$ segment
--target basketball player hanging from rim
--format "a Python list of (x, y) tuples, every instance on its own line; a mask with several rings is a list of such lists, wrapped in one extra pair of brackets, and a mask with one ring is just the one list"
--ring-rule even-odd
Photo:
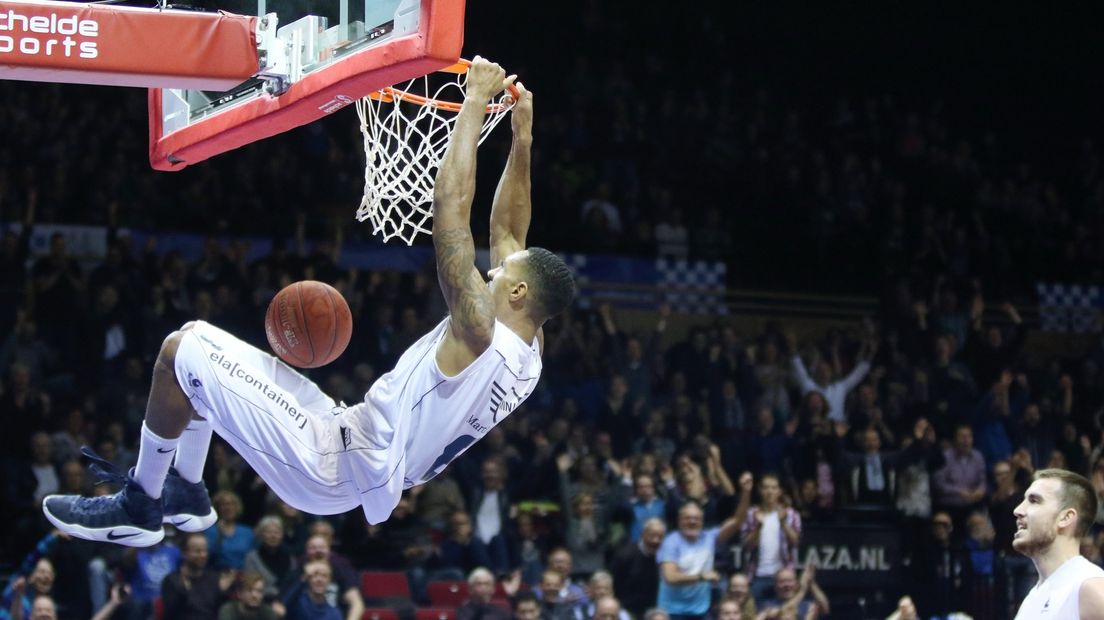
[(118, 494), (99, 497), (49, 495), (42, 504), (47, 518), (63, 532), (82, 538), (139, 547), (156, 544), (164, 537), (163, 522), (188, 532), (204, 530), (217, 520), (201, 476), (213, 430), (234, 447), (282, 500), (309, 514), (337, 514), (361, 506), (369, 523), (386, 521), (404, 489), (426, 482), (507, 416), (534, 391), (542, 369), (543, 323), (569, 306), (576, 288), (566, 263), (547, 250), (524, 246), (531, 217), (530, 166), (532, 95), (518, 83), (518, 99), (512, 112), (513, 144), (491, 208), (489, 285), (474, 266), (475, 250), (470, 225), (479, 132), (489, 100), (515, 81), (497, 65), (477, 57), (468, 72), (465, 98), (451, 142), (435, 179), (432, 232), (439, 280), (450, 314), (402, 355), (394, 369), (374, 382), (362, 403), (342, 409), (315, 384), (274, 357), (205, 322), (191, 322), (166, 337), (155, 365), (136, 467), (125, 476), (86, 448), (93, 470), (104, 480), (123, 484)]

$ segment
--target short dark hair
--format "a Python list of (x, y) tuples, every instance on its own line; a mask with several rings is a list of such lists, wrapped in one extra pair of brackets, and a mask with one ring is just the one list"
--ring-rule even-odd
[(1062, 509), (1073, 508), (1077, 513), (1077, 525), (1074, 532), (1077, 537), (1082, 537), (1088, 533), (1096, 518), (1098, 507), (1098, 502), (1095, 490), (1088, 479), (1076, 473), (1061, 469), (1052, 468), (1035, 471), (1034, 480), (1047, 479), (1058, 479), (1062, 484), (1060, 499)]
[(759, 483), (761, 483), (765, 480), (769, 478), (775, 480), (780, 486), (782, 482), (781, 477), (777, 472), (772, 471), (768, 471), (761, 474), (759, 478)]
[(686, 498), (680, 503), (678, 507), (677, 514), (680, 515), (684, 509), (691, 506), (695, 508), (704, 513), (703, 505), (698, 501), (692, 498)]
[(572, 302), (577, 291), (572, 271), (560, 257), (546, 249), (538, 247), (529, 247), (528, 251), (527, 270), (535, 285), (529, 290), (536, 305), (534, 313), (542, 319), (548, 319), (564, 311)]
[(190, 533), (185, 533), (181, 540), (180, 550), (186, 549), (191, 540), (195, 538), (202, 538), (205, 544), (207, 543), (207, 539), (206, 535), (202, 532), (192, 532)]
[(258, 582), (267, 585), (265, 577), (259, 572), (252, 570), (246, 570), (241, 573), (239, 580), (239, 586), (241, 590), (246, 590), (252, 587)]
[(514, 607), (515, 611), (522, 603), (532, 603), (538, 606), (540, 605), (540, 601), (532, 591), (527, 590), (518, 592), (514, 598)]

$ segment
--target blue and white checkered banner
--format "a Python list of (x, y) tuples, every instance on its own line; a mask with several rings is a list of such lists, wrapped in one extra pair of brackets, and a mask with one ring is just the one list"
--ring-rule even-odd
[[(652, 310), (662, 303), (669, 303), (673, 311), (683, 314), (722, 315), (729, 313), (726, 301), (726, 265), (722, 262), (629, 258), (623, 257), (577, 254), (561, 254), (566, 262), (575, 271), (580, 292), (578, 302), (581, 307), (594, 307), (601, 303)], [(433, 261), (433, 248), (427, 245), (411, 247), (388, 245), (374, 240), (345, 243), (341, 252), (340, 267), (367, 270), (383, 269), (411, 272), (422, 270)], [(190, 260), (198, 259), (210, 238), (206, 235), (164, 232), (125, 231), (135, 249), (140, 252), (150, 237), (156, 237), (158, 253), (173, 251)], [(48, 226), (35, 226), (42, 246), (45, 242), (47, 233), (62, 232), (73, 241), (73, 246), (95, 257), (103, 256), (106, 246), (106, 229), (102, 227)], [(252, 237), (226, 237), (217, 239), (220, 244), (247, 242), (247, 260), (252, 261), (266, 256), (272, 251), (273, 239)], [(489, 251), (477, 251), (476, 266), (484, 271), (489, 268)]]
[(1037, 283), (1036, 290), (1039, 298), (1038, 306), (1041, 328), (1046, 331), (1081, 333), (1099, 333), (1102, 329), (1102, 312), (1104, 312), (1104, 298), (1101, 287), (1093, 285), (1087, 285), (1052, 283)]
[(574, 254), (564, 254), (564, 259), (576, 274), (580, 292), (579, 303), (581, 307), (592, 307), (604, 302), (619, 307), (631, 307), (654, 310), (658, 304), (667, 302), (674, 312), (684, 314), (727, 315), (725, 279), (727, 266), (721, 262), (715, 262), (655, 259), (642, 259)]
[(722, 262), (713, 262), (659, 259), (655, 262), (661, 289), (665, 290), (667, 299), (675, 312), (694, 314), (727, 315), (727, 306), (725, 302), (726, 284), (726, 265)]

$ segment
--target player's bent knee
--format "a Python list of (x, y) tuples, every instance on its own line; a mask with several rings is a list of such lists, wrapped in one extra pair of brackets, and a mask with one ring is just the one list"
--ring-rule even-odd
[(165, 364), (168, 368), (172, 368), (175, 361), (175, 357), (181, 341), (186, 332), (182, 329), (171, 333), (166, 337), (162, 344), (158, 358), (158, 362)]

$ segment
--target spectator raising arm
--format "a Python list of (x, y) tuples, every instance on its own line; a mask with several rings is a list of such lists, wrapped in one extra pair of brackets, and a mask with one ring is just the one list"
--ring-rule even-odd
[(860, 359), (851, 372), (838, 383), (834, 383), (831, 387), (840, 386), (844, 392), (844, 396), (858, 385), (864, 379), (871, 369), (871, 361), (877, 351), (877, 344), (872, 344), (864, 343), (860, 354)]
[(819, 391), (823, 389), (815, 383), (809, 374), (800, 353), (795, 349), (793, 352), (792, 362), (795, 378), (803, 393), (807, 393), (813, 391)]
[(827, 616), (830, 612), (830, 604), (827, 596), (816, 581), (815, 576), (816, 566), (811, 563), (807, 563), (800, 581), (802, 588), (806, 590), (806, 594), (812, 597), (818, 610), (818, 615), (822, 615)]
[(342, 600), (344, 601), (346, 609), (346, 620), (360, 620), (364, 614), (365, 604), (362, 596), (359, 590), (355, 587), (346, 590), (342, 595)]
[(109, 600), (106, 603), (92, 618), (92, 620), (110, 620), (129, 595), (130, 590), (129, 587), (123, 584), (116, 584), (112, 586)]
[(707, 464), (707, 475), (711, 486), (717, 488), (720, 494), (726, 497), (732, 496), (736, 491), (735, 487), (725, 471), (723, 465), (719, 446), (714, 443), (710, 443), (710, 457)]
[(27, 584), (25, 577), (20, 576), (15, 578), (9, 587), (10, 598), (9, 615), (12, 620), (21, 620), (24, 618), (23, 609), (23, 599)]

